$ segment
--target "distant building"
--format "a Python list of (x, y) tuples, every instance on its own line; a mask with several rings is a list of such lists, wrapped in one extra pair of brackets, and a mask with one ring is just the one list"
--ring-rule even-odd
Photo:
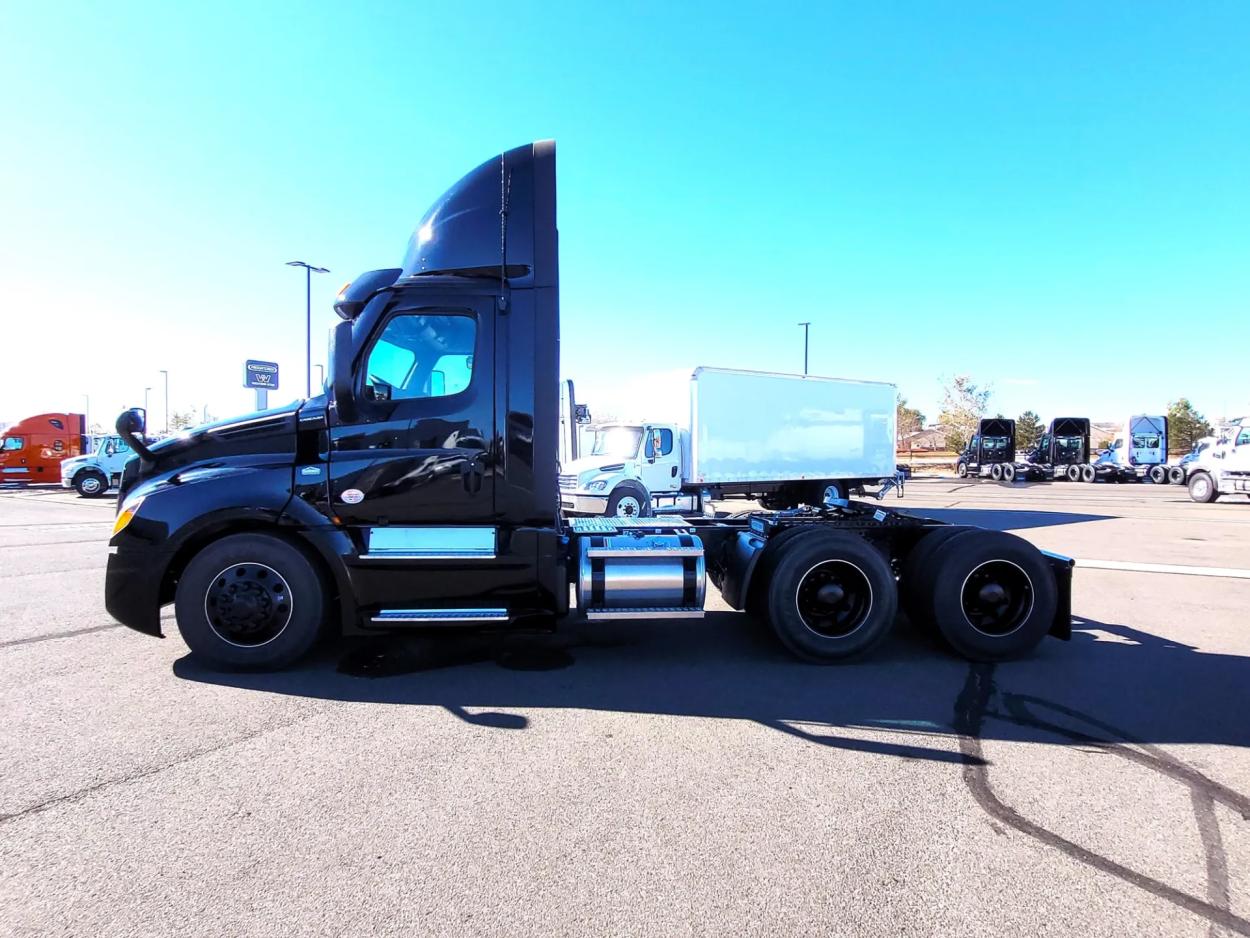
[(897, 447), (899, 451), (943, 451), (947, 449), (947, 436), (950, 430), (943, 425), (936, 424), (912, 433), (903, 435), (900, 439)]

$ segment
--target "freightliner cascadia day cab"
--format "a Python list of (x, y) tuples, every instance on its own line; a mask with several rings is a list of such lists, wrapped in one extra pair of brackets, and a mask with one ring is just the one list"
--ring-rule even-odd
[(1128, 418), (1121, 432), (1094, 462), (1101, 478), (1106, 473), (1114, 481), (1131, 481), (1148, 479), (1155, 484), (1182, 484), (1186, 473), (1179, 465), (1168, 466), (1168, 417), (1161, 415), (1135, 415)]
[(689, 396), (689, 419), (686, 425), (648, 421), (598, 426), (589, 454), (561, 466), (559, 478), (561, 507), (567, 514), (647, 516), (659, 511), (702, 512), (707, 501), (731, 498), (759, 499), (765, 508), (775, 510), (807, 504), (820, 506), (832, 498), (844, 498), (871, 485), (896, 485), (895, 440), (896, 386), (884, 383), (701, 367), (673, 394)]
[(362, 274), (339, 295), (327, 393), (289, 406), (209, 426), (149, 446), (140, 438), (141, 415), (126, 411), (117, 424), (138, 454), (125, 466), (106, 576), (106, 607), (120, 622), (140, 632), (161, 635), (160, 606), (173, 602), (179, 630), (194, 654), (215, 666), (274, 669), (308, 652), (324, 627), (353, 636), (397, 629), (551, 629), (570, 612), (572, 585), (580, 617), (676, 619), (701, 616), (708, 579), (733, 609), (751, 609), (798, 657), (823, 663), (865, 653), (889, 633), (901, 598), (914, 620), (933, 627), (961, 654), (987, 660), (1021, 655), (1047, 635), (1070, 638), (1071, 559), (1045, 553), (1013, 535), (915, 518), (868, 504), (833, 499), (828, 505), (745, 517), (562, 518), (557, 477), (559, 418), (559, 293), (554, 142), (540, 142), (503, 153), (470, 172), (435, 202), (416, 228), (401, 268)]
[(962, 478), (988, 476), (996, 480), (1012, 480), (1015, 476), (1015, 420), (1003, 418), (987, 418), (979, 421), (978, 430), (958, 458), (956, 466), (957, 475)]
[(1091, 427), (1088, 418), (1060, 417), (1053, 419), (1035, 447), (1024, 455), (1023, 460), (1017, 462), (1010, 477), (1004, 469), (1004, 480), (1024, 479), (1049, 481), (1058, 480), (1095, 482), (1099, 472), (1091, 462)]
[(85, 415), (70, 413), (48, 413), (26, 418), (5, 429), (0, 437), (0, 482), (60, 484), (60, 467), (62, 460), (77, 456), (86, 451)]

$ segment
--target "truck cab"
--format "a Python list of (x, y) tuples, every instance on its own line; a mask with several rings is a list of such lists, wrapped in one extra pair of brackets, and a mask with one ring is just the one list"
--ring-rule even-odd
[(1007, 468), (1015, 462), (1015, 421), (1007, 418), (986, 418), (979, 422), (978, 429), (958, 457), (956, 467), (957, 475), (962, 478), (989, 475), (992, 479), (1012, 481), (1015, 472)]
[[(756, 609), (786, 648), (805, 661), (828, 662), (866, 653), (889, 634), (901, 596), (961, 654), (979, 658), (1018, 657), (1048, 635), (1069, 638), (1071, 562), (1003, 532), (977, 530), (846, 501), (737, 518), (564, 517), (556, 461), (560, 446), (559, 309), (554, 142), (544, 141), (507, 151), (475, 168), (432, 204), (413, 232), (401, 267), (370, 271), (346, 286), (336, 299), (326, 391), (308, 400), (212, 424), (149, 445), (137, 410), (121, 414), (116, 427), (136, 451), (123, 472), (105, 579), (105, 607), (119, 622), (139, 632), (161, 635), (161, 606), (173, 603), (178, 630), (196, 656), (218, 667), (264, 669), (286, 666), (306, 654), (326, 630), (350, 636), (404, 630), (490, 629), (551, 630), (575, 607), (584, 620), (701, 618), (709, 582), (732, 609)], [(680, 446), (675, 427), (648, 423), (609, 430), (591, 473), (630, 459), (641, 472), (672, 473)], [(893, 426), (886, 420), (880, 434), (892, 458)]]
[(91, 437), (91, 451), (87, 454), (67, 459), (61, 463), (61, 483), (63, 487), (75, 489), (81, 497), (90, 498), (100, 497), (119, 484), (125, 464), (134, 454), (128, 442), (119, 435)]
[(0, 483), (60, 484), (60, 463), (65, 459), (78, 456), (85, 451), (85, 418), (83, 414), (60, 413), (46, 413), (27, 418), (7, 428), (0, 437)]
[(1240, 422), (1225, 426), (1217, 440), (1203, 447), (1195, 447), (1194, 459), (1188, 466), (1188, 490), (1191, 500), (1205, 503), (1217, 501), (1222, 495), (1237, 494), (1250, 495), (1250, 423)]
[(672, 424), (642, 423), (614, 423), (594, 427), (589, 454), (563, 465), (559, 476), (561, 508), (568, 514), (607, 515), (621, 517), (640, 517), (652, 515), (654, 495), (679, 492), (683, 481), (683, 452), (688, 450), (682, 429)]

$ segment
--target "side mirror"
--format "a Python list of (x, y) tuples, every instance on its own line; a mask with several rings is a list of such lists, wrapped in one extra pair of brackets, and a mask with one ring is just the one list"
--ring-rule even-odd
[(354, 397), (352, 368), (353, 358), (352, 324), (349, 320), (335, 324), (331, 334), (330, 363), (333, 406), (340, 422), (349, 423), (354, 421), (357, 416), (356, 402)]
[(123, 412), (117, 419), (115, 428), (120, 436), (129, 442), (133, 449), (144, 459), (149, 460), (153, 458), (151, 451), (147, 448), (143, 435), (147, 416), (141, 408), (133, 408)]

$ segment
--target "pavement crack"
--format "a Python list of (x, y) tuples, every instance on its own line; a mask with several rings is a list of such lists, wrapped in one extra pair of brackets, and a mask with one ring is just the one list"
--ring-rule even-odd
[[(963, 758), (962, 777), (977, 804), (993, 819), (1100, 871), (1105, 872), (1208, 920), (1213, 936), (1219, 927), (1250, 937), (1250, 921), (1234, 914), (1230, 909), (1227, 862), (1213, 806), (1217, 800), (1243, 813), (1250, 801), (1153, 746), (1142, 745), (1143, 752), (1120, 743), (1128, 737), (1097, 721), (1064, 706), (1024, 695), (1004, 694), (1010, 721), (1065, 736), (1075, 742), (1096, 745), (1176, 779), (1190, 786), (1206, 859), (1207, 899), (1201, 899), (1129, 868), (1069, 840), (1028, 819), (1002, 801), (993, 790), (980, 736), (990, 701), (996, 691), (993, 663), (972, 663), (955, 704), (954, 720)], [(1026, 708), (1029, 701), (1077, 718), (1112, 734), (1113, 739), (1101, 739), (1037, 718)]]
[(30, 644), (84, 635), (124, 627), (119, 623), (114, 622), (100, 625), (62, 632), (41, 635), (12, 640), (0, 641), (0, 648)]
[(212, 754), (298, 724), (319, 715), (322, 711), (316, 708), (312, 713), (303, 714), (282, 722), (268, 725), (235, 738), (196, 750), (181, 757), (160, 765), (136, 771), (116, 778), (108, 779), (67, 794), (55, 797), (10, 813), (0, 813), (0, 824), (37, 814), (62, 805), (75, 803), (103, 789), (145, 779)]

